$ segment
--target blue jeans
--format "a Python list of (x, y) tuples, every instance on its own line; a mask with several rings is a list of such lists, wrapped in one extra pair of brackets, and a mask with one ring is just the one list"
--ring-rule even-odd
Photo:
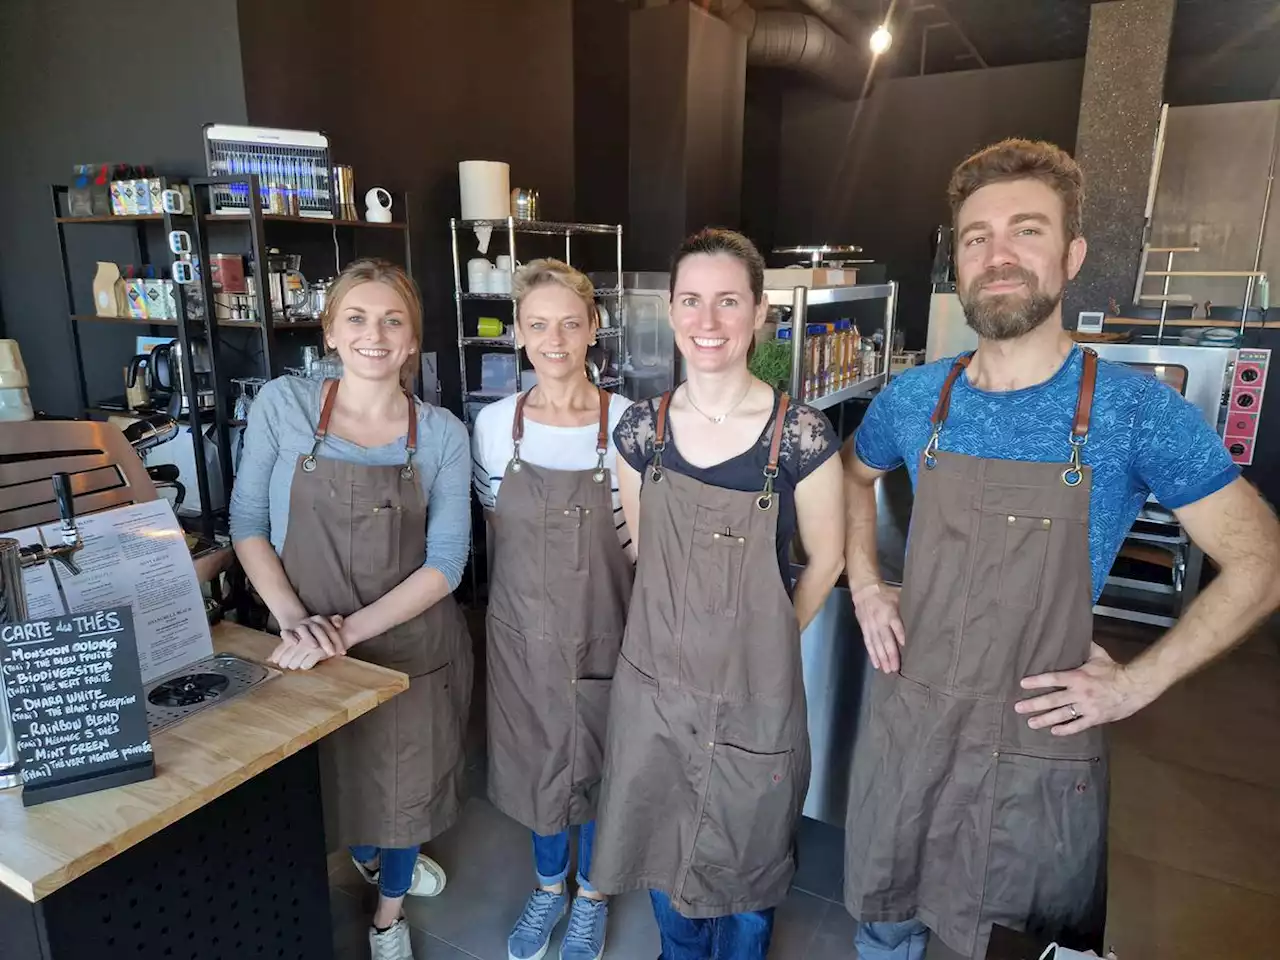
[(859, 924), (854, 940), (859, 960), (924, 960), (929, 938), (929, 929), (922, 923), (915, 919), (901, 922), (875, 922)]
[[(552, 886), (564, 882), (568, 875), (570, 850), (569, 831), (565, 830), (557, 834), (546, 836), (532, 833), (535, 866), (540, 886)], [(577, 885), (580, 890), (594, 893), (595, 889), (588, 883), (595, 832), (595, 821), (590, 821), (579, 828)]]
[(774, 920), (774, 908), (707, 919), (688, 919), (677, 913), (666, 894), (650, 889), (650, 895), (661, 939), (662, 951), (660, 960), (765, 960), (769, 950)]
[(412, 884), (414, 871), (419, 850), (418, 846), (406, 848), (381, 848), (374, 846), (352, 846), (349, 851), (356, 860), (368, 867), (376, 860), (380, 863), (378, 883), (380, 895), (389, 899), (395, 899), (405, 896)]

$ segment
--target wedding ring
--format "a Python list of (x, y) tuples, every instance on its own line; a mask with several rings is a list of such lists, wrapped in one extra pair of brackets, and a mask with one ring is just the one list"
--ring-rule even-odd
[(1080, 715), (1076, 708), (1075, 704), (1069, 704), (1068, 706), (1071, 712), (1072, 718), (1074, 720), (1079, 719)]

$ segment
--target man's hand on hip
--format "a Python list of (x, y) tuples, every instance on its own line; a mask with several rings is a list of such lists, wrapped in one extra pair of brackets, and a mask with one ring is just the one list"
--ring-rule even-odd
[(876, 582), (864, 586), (854, 591), (852, 595), (856, 615), (873, 668), (894, 674), (900, 667), (899, 648), (905, 645), (905, 632), (899, 609), (899, 589), (889, 587), (882, 583)]
[(1021, 682), (1022, 689), (1033, 690), (1051, 689), (1055, 691), (1018, 702), (1015, 708), (1019, 714), (1030, 715), (1027, 725), (1033, 729), (1050, 728), (1054, 736), (1067, 736), (1079, 733), (1091, 727), (1120, 720), (1133, 714), (1153, 700), (1130, 676), (1125, 666), (1114, 661), (1101, 646), (1092, 642), (1090, 658), (1078, 669), (1044, 674), (1024, 678)]

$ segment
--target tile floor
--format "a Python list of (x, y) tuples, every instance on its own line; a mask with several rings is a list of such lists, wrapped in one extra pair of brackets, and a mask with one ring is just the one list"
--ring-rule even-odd
[[(1280, 957), (1280, 625), (1272, 625), (1236, 652), (1113, 730), (1109, 940), (1122, 960), (1257, 960)], [(528, 834), (483, 800), (482, 704), (478, 704), (469, 747), (473, 792), (458, 825), (427, 848), (449, 873), (448, 889), (439, 898), (407, 902), (416, 960), (506, 960), (505, 937), (532, 883)], [(842, 831), (807, 819), (800, 829), (799, 868), (792, 893), (778, 911), (771, 960), (854, 960), (852, 941), (855, 925), (839, 903), (842, 880)], [(340, 857), (334, 857), (332, 880), (335, 945), (340, 960), (367, 958), (366, 928), (371, 892)], [(616, 960), (654, 960), (660, 949), (646, 895), (633, 893), (612, 903), (607, 957)], [(1134, 655), (1152, 635), (1099, 620), (1099, 640), (1121, 658)], [(935, 941), (928, 960), (952, 960), (956, 956)]]

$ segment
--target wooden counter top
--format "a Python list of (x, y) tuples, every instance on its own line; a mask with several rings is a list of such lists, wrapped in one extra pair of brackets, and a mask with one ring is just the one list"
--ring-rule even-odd
[[(282, 673), (226, 703), (206, 709), (152, 737), (157, 777), (147, 781), (25, 808), (18, 789), (0, 791), (0, 883), (33, 903), (316, 741), (408, 688), (408, 677), (349, 657), (323, 663), (312, 671)], [(264, 662), (278, 641), (272, 636), (224, 622), (213, 629), (214, 650)]]

